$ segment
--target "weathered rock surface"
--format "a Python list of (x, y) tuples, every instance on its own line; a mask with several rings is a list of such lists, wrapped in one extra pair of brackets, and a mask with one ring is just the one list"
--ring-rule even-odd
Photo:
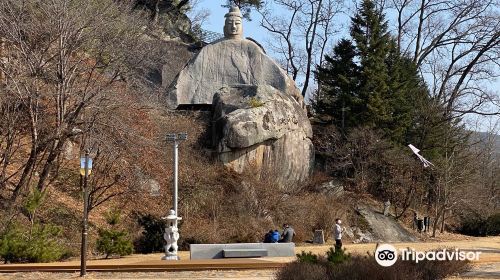
[(357, 227), (350, 227), (346, 228), (345, 233), (351, 239), (353, 243), (369, 243), (374, 242), (374, 238), (371, 232), (367, 231), (363, 231), (361, 228)]
[(367, 205), (361, 204), (357, 208), (357, 212), (365, 218), (371, 228), (371, 232), (372, 236), (360, 236), (361, 239), (365, 238), (367, 240), (372, 239), (368, 242), (378, 241), (376, 242), (415, 242), (416, 238), (407, 230), (391, 217), (384, 216), (382, 213), (377, 212), (371, 207)]
[(257, 44), (250, 40), (244, 39), (231, 40), (227, 39), (223, 39), (212, 44), (205, 46), (183, 69), (169, 87), (167, 91), (168, 106), (175, 109), (180, 105), (197, 104), (212, 104), (213, 96), (221, 87), (245, 84), (246, 85), (268, 85), (295, 98), (299, 103), (301, 107), (305, 107), (301, 94), (294, 82), (279, 65), (269, 58)]
[(185, 43), (173, 41), (164, 41), (163, 44), (163, 52), (168, 59), (162, 67), (161, 74), (161, 83), (164, 88), (168, 87), (175, 79), (180, 70), (190, 61), (194, 55), (192, 51), (190, 46), (185, 44)]
[(316, 187), (316, 191), (320, 192), (327, 195), (334, 197), (341, 197), (345, 192), (343, 185), (339, 182), (335, 180), (334, 180), (322, 184)]
[(231, 87), (224, 87), (217, 92), (213, 99), (213, 115), (215, 139), (220, 159), (224, 164), (237, 172), (244, 172), (248, 168), (262, 176), (274, 176), (281, 184), (305, 181), (309, 176), (313, 166), (314, 148), (312, 144), (312, 129), (306, 114), (299, 102), (290, 95), (269, 85), (256, 86), (246, 85), (240, 85)]
[[(280, 66), (267, 56), (261, 47), (253, 41), (243, 38), (242, 15), (237, 7), (232, 7), (225, 16), (224, 38), (206, 46), (184, 67), (167, 89), (167, 105), (173, 109), (200, 108), (211, 106), (213, 111), (212, 130), (212, 143), (217, 149), (219, 159), (228, 167), (239, 173), (249, 170), (261, 177), (271, 176), (282, 186), (292, 186), (307, 179), (313, 167), (314, 148), (312, 142), (312, 129), (307, 115), (303, 97), (293, 81)], [(164, 85), (167, 81), (169, 67), (164, 66)]]

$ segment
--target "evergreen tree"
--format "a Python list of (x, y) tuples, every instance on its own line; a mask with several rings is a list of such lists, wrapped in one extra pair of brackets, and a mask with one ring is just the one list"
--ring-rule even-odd
[(313, 104), (316, 113), (332, 116), (335, 124), (344, 131), (359, 126), (367, 126), (382, 130), (387, 138), (396, 143), (406, 145), (410, 143), (421, 144), (424, 139), (426, 133), (422, 127), (429, 118), (437, 118), (428, 114), (437, 114), (440, 110), (429, 98), (427, 87), (420, 75), (416, 66), (411, 59), (402, 55), (397, 48), (395, 40), (389, 34), (387, 30), (387, 24), (382, 13), (376, 9), (372, 1), (364, 0), (358, 12), (352, 19), (351, 34), (353, 41), (341, 40), (334, 48), (332, 56), (325, 56), (326, 63), (324, 67), (319, 67), (316, 76), (322, 87)]
[(420, 116), (431, 104), (426, 84), (420, 76), (417, 67), (410, 58), (401, 55), (393, 39), (390, 43), (390, 51), (386, 61), (389, 76), (387, 82), (388, 89), (387, 102), (390, 107), (391, 117), (390, 122), (385, 125), (385, 131), (392, 141), (400, 143), (404, 145), (408, 143), (416, 143), (411, 136), (415, 131), (419, 130), (422, 124), (419, 120)]
[(112, 255), (119, 255), (117, 256), (129, 255), (133, 253), (133, 245), (129, 237), (127, 232), (124, 230), (118, 230), (116, 227), (120, 221), (120, 211), (113, 209), (106, 214), (106, 219), (107, 223), (111, 226), (111, 229), (99, 229), (99, 237), (96, 242), (96, 247), (97, 251), (105, 254), (105, 259)]
[(250, 16), (251, 10), (255, 8), (256, 9), (261, 8), (263, 4), (263, 1), (259, 0), (226, 0), (226, 4), (221, 6), (228, 8), (232, 6), (237, 6), (240, 10), (244, 18), (250, 21), (251, 21), (251, 17)]
[(360, 98), (365, 101), (365, 107), (360, 118), (361, 123), (374, 125), (380, 128), (385, 128), (392, 118), (392, 114), (390, 105), (387, 101), (389, 92), (388, 84), (389, 76), (387, 66), (385, 62), (389, 52), (390, 36), (387, 30), (387, 23), (382, 13), (376, 9), (374, 3), (370, 0), (363, 0), (360, 8), (356, 15), (352, 18), (351, 35), (355, 43), (358, 53), (360, 64), (360, 78), (361, 86), (359, 92)]
[(322, 83), (321, 93), (318, 94), (313, 102), (313, 107), (317, 113), (329, 115), (334, 118), (334, 123), (341, 128), (356, 126), (356, 120), (355, 116), (360, 112), (360, 107), (362, 103), (358, 96), (359, 78), (359, 68), (354, 61), (356, 54), (356, 49), (350, 40), (343, 39), (334, 47), (332, 56), (325, 55), (325, 67), (318, 67), (316, 74), (317, 79)]

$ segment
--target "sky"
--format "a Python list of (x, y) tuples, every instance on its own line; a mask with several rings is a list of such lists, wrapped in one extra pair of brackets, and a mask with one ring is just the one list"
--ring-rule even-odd
[[(226, 1), (216, 0), (200, 0), (198, 5), (197, 10), (204, 9), (208, 10), (210, 14), (209, 18), (203, 24), (204, 29), (222, 34), (223, 32), (224, 16), (228, 11), (228, 9), (221, 6)], [(253, 21), (243, 20), (243, 27), (244, 37), (250, 37), (260, 43), (265, 47), (267, 42), (271, 38), (266, 30), (259, 25), (261, 18), (258, 12), (252, 11), (251, 17)], [(481, 131), (489, 131), (491, 126), (496, 125), (500, 130), (500, 116), (484, 117), (469, 115), (465, 120), (465, 121), (470, 129)], [(499, 91), (500, 89), (500, 80), (498, 77), (491, 85), (492, 90)], [(336, 38), (338, 40), (339, 38), (349, 36), (346, 33), (348, 29), (347, 27), (343, 27), (344, 33), (340, 33)], [(339, 19), (349, 25), (349, 15), (344, 15)], [(266, 49), (270, 56), (275, 58), (277, 56), (268, 49)], [(296, 82), (300, 88), (301, 79)], [(387, 19), (391, 20), (391, 15), (387, 14)]]

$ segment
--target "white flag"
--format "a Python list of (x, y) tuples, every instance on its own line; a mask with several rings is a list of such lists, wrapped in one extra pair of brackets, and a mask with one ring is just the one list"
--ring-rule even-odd
[(430, 161), (426, 160), (423, 156), (419, 154), (420, 150), (416, 148), (416, 147), (411, 144), (408, 145), (408, 146), (412, 151), (422, 162), (424, 166), (425, 167), (434, 166)]

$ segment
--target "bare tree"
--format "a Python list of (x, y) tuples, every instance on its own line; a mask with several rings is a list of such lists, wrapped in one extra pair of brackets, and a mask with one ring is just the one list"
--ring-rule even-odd
[(396, 30), (398, 45), (402, 52), (411, 55), (423, 74), (429, 81), (432, 94), (436, 101), (443, 105), (447, 118), (459, 118), (466, 114), (495, 115), (500, 114), (500, 105), (498, 92), (486, 90), (487, 83), (500, 75), (499, 67), (500, 53), (500, 24), (497, 19), (500, 15), (498, 8), (499, 2), (495, 0), (442, 0), (438, 1), (424, 0), (392, 0), (387, 2), (387, 7), (396, 10), (398, 23)]
[[(331, 40), (334, 33), (333, 26), (333, 18), (342, 11), (342, 1), (334, 0), (304, 0), (300, 1), (282, 0), (277, 0), (272, 4), (260, 10), (262, 17), (261, 26), (271, 33), (273, 40), (269, 43), (272, 49), (281, 56), (282, 65), (288, 73), (295, 81), (300, 77), (304, 77), (304, 83), (302, 89), (302, 95), (305, 96), (312, 78), (312, 73), (315, 69), (315, 66), (322, 63), (324, 54)], [(275, 13), (276, 5), (286, 12), (280, 15)]]
[(156, 24), (159, 22), (161, 14), (164, 13), (175, 12), (173, 13), (184, 12), (190, 10), (192, 6), (190, 5), (189, 0), (119, 0), (119, 1), (127, 3), (133, 2), (134, 8), (143, 8), (149, 11), (150, 15), (151, 21)]
[[(64, 144), (77, 135), (89, 129), (92, 125), (93, 116), (101, 110), (107, 110), (105, 105), (109, 100), (108, 95), (117, 90), (117, 83), (124, 78), (129, 67), (127, 63), (128, 48), (137, 48), (143, 33), (139, 18), (131, 15), (131, 6), (127, 4), (119, 4), (112, 0), (98, 1), (77, 1), (53, 0), (49, 1), (33, 0), (28, 1), (0, 0), (0, 35), (7, 47), (0, 64), (0, 70), (4, 75), (4, 92), (12, 101), (14, 112), (26, 120), (25, 133), (18, 145), (9, 149), (17, 149), (21, 146), (27, 146), (27, 156), (16, 157), (17, 161), (8, 163), (17, 170), (1, 178), (12, 187), (13, 202), (28, 184), (35, 183), (40, 192), (56, 177)], [(86, 118), (81, 118), (85, 112)]]
[(200, 27), (206, 22), (210, 15), (210, 11), (207, 9), (201, 9), (199, 8), (199, 4), (201, 0), (192, 0), (190, 4), (190, 9), (187, 14), (189, 17), (191, 21), (192, 26), (194, 27), (198, 26)]
[(473, 150), (475, 155), (474, 162), (474, 166), (476, 171), (475, 184), (471, 185), (468, 190), (469, 195), (465, 198), (463, 210), (467, 211), (475, 216), (485, 219), (491, 215), (498, 212), (500, 205), (500, 174), (500, 152), (499, 148), (500, 144), (499, 135), (500, 123), (499, 121), (492, 123), (486, 132), (476, 132), (471, 141)]

